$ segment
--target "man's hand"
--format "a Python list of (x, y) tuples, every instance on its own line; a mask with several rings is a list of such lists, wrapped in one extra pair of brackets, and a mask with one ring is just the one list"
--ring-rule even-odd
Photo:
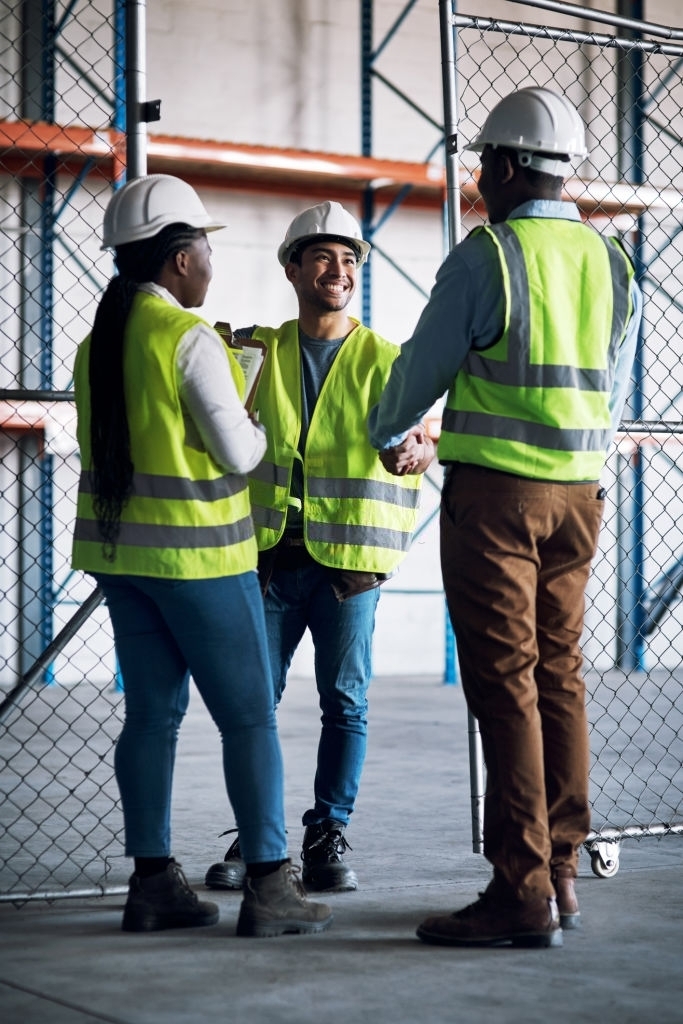
[(379, 457), (385, 469), (393, 475), (419, 474), (425, 472), (433, 460), (435, 452), (433, 443), (427, 434), (424, 424), (418, 424), (411, 428), (403, 442), (399, 445), (379, 452)]

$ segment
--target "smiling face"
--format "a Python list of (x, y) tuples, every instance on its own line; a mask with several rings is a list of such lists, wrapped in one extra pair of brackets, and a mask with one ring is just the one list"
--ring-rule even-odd
[(357, 257), (355, 251), (349, 246), (340, 242), (322, 240), (308, 245), (301, 251), (300, 264), (291, 262), (287, 264), (286, 271), (287, 278), (292, 284), (298, 297), (300, 306), (318, 315), (340, 312), (346, 308), (354, 294), (357, 280)]

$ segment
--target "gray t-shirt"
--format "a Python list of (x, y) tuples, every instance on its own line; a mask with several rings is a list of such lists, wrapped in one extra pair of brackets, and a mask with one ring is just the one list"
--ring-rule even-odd
[[(308, 431), (317, 400), (327, 376), (345, 338), (328, 340), (315, 338), (305, 334), (299, 327), (299, 340), (301, 355), (301, 365), (302, 393), (301, 398), (302, 420), (298, 449), (302, 461), (295, 460), (292, 479), (291, 498), (295, 500), (298, 506), (290, 505), (287, 516), (286, 532), (301, 534), (303, 527), (303, 459)], [(240, 328), (234, 332), (235, 338), (251, 336), (257, 325), (250, 328)]]
[(303, 459), (308, 431), (315, 406), (323, 385), (343, 342), (344, 338), (325, 340), (310, 337), (299, 328), (299, 339), (301, 354), (302, 384), (302, 420), (298, 449), (302, 461), (296, 460), (293, 469), (291, 496), (299, 502), (299, 509), (292, 505), (288, 511), (286, 531), (300, 533), (303, 528), (303, 497), (304, 493), (303, 472)]

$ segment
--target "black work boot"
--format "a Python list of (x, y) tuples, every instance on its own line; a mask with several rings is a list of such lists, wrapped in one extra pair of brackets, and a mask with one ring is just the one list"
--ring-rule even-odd
[(347, 849), (351, 849), (344, 836), (345, 825), (332, 819), (327, 819), (320, 823), (307, 826), (304, 834), (302, 854), (303, 868), (303, 882), (307, 889), (316, 891), (327, 892), (351, 891), (357, 889), (358, 881), (355, 872), (343, 862), (343, 855)]
[[(241, 890), (246, 876), (246, 864), (242, 858), (238, 836), (233, 842), (227, 851), (223, 861), (210, 866), (205, 877), (205, 884), (209, 889), (226, 890)], [(227, 835), (238, 830), (230, 829), (220, 835)]]
[(245, 877), (244, 894), (238, 919), (236, 934), (241, 937), (271, 937), (289, 933), (316, 933), (326, 930), (332, 922), (333, 916), (329, 906), (307, 900), (305, 891), (297, 876), (299, 871), (288, 859), (274, 872), (259, 878)]
[(171, 860), (165, 871), (144, 878), (134, 874), (129, 879), (129, 891), (122, 922), (122, 931), (143, 932), (174, 928), (208, 926), (217, 923), (219, 916), (218, 908), (214, 903), (201, 902), (189, 886), (180, 866), (175, 860)]

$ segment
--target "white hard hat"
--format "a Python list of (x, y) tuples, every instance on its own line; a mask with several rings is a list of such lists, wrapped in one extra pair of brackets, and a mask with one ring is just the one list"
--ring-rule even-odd
[(503, 98), (489, 114), (478, 137), (464, 149), (480, 151), (487, 145), (513, 148), (520, 151), (520, 164), (557, 176), (564, 176), (568, 170), (567, 160), (573, 158), (585, 158), (587, 154), (584, 124), (576, 108), (563, 96), (545, 88), (527, 87), (516, 91)]
[(297, 215), (288, 227), (284, 240), (278, 250), (278, 260), (283, 267), (287, 265), (294, 250), (303, 242), (322, 235), (337, 238), (346, 242), (358, 253), (358, 265), (364, 263), (371, 248), (370, 244), (363, 240), (360, 226), (353, 216), (338, 202), (326, 201), (303, 211)]
[(194, 228), (212, 231), (226, 226), (212, 220), (196, 192), (188, 183), (174, 176), (162, 174), (153, 174), (132, 179), (114, 193), (105, 211), (103, 225), (103, 237), (102, 250), (153, 237), (169, 224), (182, 223)]

